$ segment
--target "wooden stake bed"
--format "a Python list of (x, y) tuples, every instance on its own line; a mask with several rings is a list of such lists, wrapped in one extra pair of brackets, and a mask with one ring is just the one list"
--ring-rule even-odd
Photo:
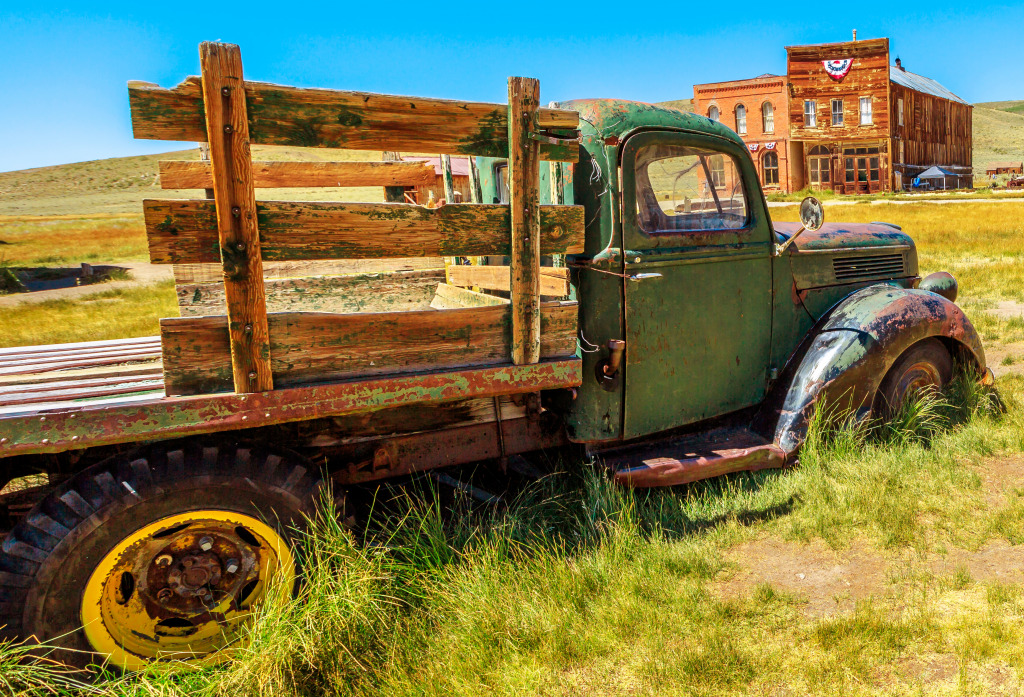
[[(577, 113), (539, 107), (539, 83), (528, 78), (509, 78), (509, 104), (485, 104), (278, 86), (244, 81), (238, 46), (205, 42), (200, 48), (202, 74), (171, 90), (137, 82), (128, 85), (136, 138), (208, 142), (210, 162), (163, 162), (160, 167), (163, 188), (203, 188), (207, 197), (197, 200), (151, 200), (143, 202), (152, 263), (174, 263), (184, 316), (161, 321), (162, 381), (154, 363), (119, 374), (50, 378), (54, 385), (19, 374), (0, 391), (0, 457), (255, 427), (387, 408), (571, 387), (583, 382), (577, 353), (577, 303), (541, 301), (541, 294), (563, 298), (569, 286), (564, 272), (540, 269), (540, 255), (576, 253), (583, 250), (583, 207), (539, 205), (540, 161), (575, 162), (580, 151)], [(446, 190), (452, 191), (449, 154), (475, 156), (508, 158), (510, 204), (451, 204), (430, 208), (402, 203), (348, 203), (257, 201), (257, 187), (422, 186), (434, 176), (433, 168), (422, 163), (252, 162), (251, 143), (441, 153)], [(154, 359), (155, 342), (148, 338), (111, 347), (11, 349), (2, 357), (11, 376), (26, 366), (45, 370)], [(474, 257), (508, 255), (511, 266), (456, 274), (447, 286), (438, 257)], [(313, 307), (331, 312), (292, 312), (297, 297), (319, 296)], [(509, 292), (510, 301), (457, 285)], [(326, 264), (344, 265), (352, 271), (320, 276)], [(358, 299), (360, 286), (375, 299), (366, 305)], [(211, 265), (218, 265), (216, 288), (212, 288)]]

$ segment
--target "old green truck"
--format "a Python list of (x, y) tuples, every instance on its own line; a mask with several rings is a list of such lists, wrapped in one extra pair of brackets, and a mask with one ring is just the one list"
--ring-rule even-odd
[[(6, 488), (8, 530), (0, 554), (0, 624), (8, 637), (49, 642), (128, 670), (161, 660), (218, 660), (224, 647), (242, 640), (251, 609), (272, 591), (275, 574), (298, 583), (301, 563), (289, 537), (330, 480), (338, 507), (348, 488), (466, 463), (501, 463), (510, 456), (552, 447), (575, 447), (623, 486), (652, 487), (795, 463), (814, 411), (826, 402), (859, 418), (882, 417), (918, 389), (944, 386), (958, 370), (990, 381), (980, 337), (955, 301), (957, 283), (946, 273), (920, 277), (914, 241), (896, 225), (822, 223), (820, 203), (805, 201), (802, 224), (773, 222), (748, 151), (733, 130), (702, 116), (627, 100), (581, 100), (541, 107), (536, 81), (510, 78), (507, 106), (281, 87), (243, 80), (237, 46), (203, 44), (202, 75), (171, 90), (134, 82), (130, 89), (135, 137), (210, 142), (210, 162), (171, 163), (162, 169), (165, 187), (207, 190), (205, 198), (144, 203), (153, 263), (219, 265), (215, 314), (162, 319), (163, 380), (155, 387), (33, 401), (43, 378), (3, 387), (8, 406), (0, 408), (0, 486), (35, 476), (30, 509), (9, 504), (26, 493)], [(404, 176), (425, 176), (410, 163), (253, 163), (249, 143), (464, 155), (471, 158), (471, 201), (430, 208), (402, 201)], [(385, 269), (289, 283), (285, 290), (319, 302), (357, 303), (346, 311), (282, 311), (279, 284), (267, 270), (286, 259), (305, 264), (336, 257), (360, 260), (448, 257), (448, 270), (430, 279), (431, 307), (378, 305), (397, 288), (422, 292), (424, 270)], [(387, 186), (389, 203), (256, 201), (254, 190), (264, 186), (336, 186), (340, 181)], [(190, 285), (178, 295), (191, 302), (211, 289)], [(47, 346), (52, 362), (71, 351)], [(373, 289), (360, 296), (356, 281)]]

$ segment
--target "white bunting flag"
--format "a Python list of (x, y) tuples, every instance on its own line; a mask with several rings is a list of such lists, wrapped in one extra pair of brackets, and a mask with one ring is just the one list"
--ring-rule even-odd
[(852, 59), (844, 59), (840, 60), (833, 60), (821, 61), (830, 78), (836, 81), (842, 80), (849, 72), (852, 66)]

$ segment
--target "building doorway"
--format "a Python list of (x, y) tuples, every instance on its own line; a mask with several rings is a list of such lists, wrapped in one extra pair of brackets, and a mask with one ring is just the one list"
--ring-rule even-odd
[(811, 188), (818, 190), (832, 189), (831, 162), (831, 153), (827, 147), (819, 145), (811, 149), (808, 156), (807, 161), (808, 180)]
[(844, 148), (843, 157), (845, 166), (844, 193), (850, 194), (873, 193), (883, 190), (880, 175), (880, 159), (878, 147)]

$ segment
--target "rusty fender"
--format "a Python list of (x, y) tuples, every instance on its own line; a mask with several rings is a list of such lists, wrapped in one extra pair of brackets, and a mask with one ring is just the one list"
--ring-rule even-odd
[(857, 418), (868, 417), (880, 383), (897, 358), (915, 343), (931, 337), (942, 337), (956, 360), (971, 366), (981, 375), (986, 367), (984, 353), (978, 334), (961, 309), (952, 302), (932, 292), (881, 284), (859, 290), (840, 302), (820, 324), (806, 351), (793, 371), (784, 396), (774, 401), (780, 404), (774, 440), (788, 455), (797, 450), (806, 436), (809, 421), (816, 407), (826, 405), (839, 411), (849, 411)]

